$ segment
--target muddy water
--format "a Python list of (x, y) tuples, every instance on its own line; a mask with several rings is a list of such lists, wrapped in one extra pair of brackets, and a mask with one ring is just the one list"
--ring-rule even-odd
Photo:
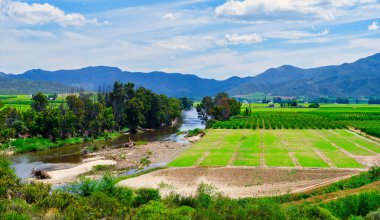
[[(82, 149), (89, 144), (79, 144), (77, 145), (73, 145), (37, 152), (21, 154), (11, 157), (16, 174), (23, 179), (29, 178), (33, 169), (55, 170), (56, 169), (73, 167), (77, 164), (82, 162), (83, 158), (81, 154)], [(136, 141), (147, 141), (170, 140), (179, 142), (183, 142), (184, 135), (177, 135), (177, 131), (185, 131), (197, 128), (204, 128), (204, 126), (198, 118), (196, 110), (192, 109), (191, 111), (182, 111), (182, 120), (175, 126), (162, 128), (152, 131), (147, 131), (129, 135), (123, 135), (105, 143), (110, 146), (122, 144), (128, 142), (130, 139)]]

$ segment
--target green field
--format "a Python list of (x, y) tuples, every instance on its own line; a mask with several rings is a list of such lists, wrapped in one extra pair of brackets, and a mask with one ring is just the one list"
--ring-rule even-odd
[[(6, 105), (3, 107), (10, 107), (15, 108), (20, 111), (29, 110), (32, 103), (32, 95), (0, 95), (0, 101), (1, 101)], [(66, 102), (65, 101), (65, 95), (59, 95), (57, 99), (54, 101), (49, 101), (49, 105), (58, 106), (62, 103)]]
[(364, 168), (365, 166), (358, 162), (354, 157), (359, 156), (370, 156), (380, 152), (380, 144), (370, 141), (350, 132), (346, 130), (322, 130), (300, 129), (290, 130), (284, 129), (270, 130), (260, 129), (256, 130), (240, 129), (236, 130), (216, 129), (210, 129), (204, 138), (193, 145), (176, 159), (168, 165), (174, 167), (205, 166), (258, 166), (281, 167), (304, 167), (327, 168)]

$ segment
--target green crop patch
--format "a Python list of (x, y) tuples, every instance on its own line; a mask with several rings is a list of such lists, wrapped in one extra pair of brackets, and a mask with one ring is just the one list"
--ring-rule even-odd
[(282, 129), (271, 130), (263, 129), (209, 129), (201, 140), (194, 144), (168, 165), (174, 167), (205, 166), (211, 167), (216, 166), (259, 166), (282, 167), (293, 167), (297, 166), (315, 168), (361, 168), (366, 167), (355, 160), (355, 156), (368, 156), (375, 155), (379, 146), (378, 144), (344, 130), (324, 130), (296, 129), (292, 130)]

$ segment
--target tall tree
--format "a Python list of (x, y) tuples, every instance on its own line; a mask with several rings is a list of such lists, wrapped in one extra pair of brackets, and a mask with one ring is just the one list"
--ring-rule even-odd
[(48, 101), (47, 96), (40, 92), (34, 95), (33, 94), (32, 101), (33, 99), (31, 106), (36, 112), (41, 112), (47, 109)]
[(132, 98), (132, 99), (128, 101), (126, 109), (126, 114), (129, 128), (132, 133), (136, 133), (137, 131), (138, 126), (139, 126), (144, 123), (145, 118), (144, 117), (143, 113), (144, 107), (143, 109), (143, 104), (140, 100), (136, 98)]

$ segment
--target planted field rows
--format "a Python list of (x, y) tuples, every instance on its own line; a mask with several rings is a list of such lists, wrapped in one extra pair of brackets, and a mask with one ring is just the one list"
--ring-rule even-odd
[(377, 155), (380, 153), (380, 147), (379, 143), (373, 142), (346, 130), (321, 130), (303, 129), (289, 130), (285, 129), (269, 130), (261, 129), (257, 130), (241, 129), (237, 130), (225, 129), (209, 129), (204, 138), (194, 144), (177, 158), (168, 165), (174, 167), (205, 166), (258, 166), (281, 167), (298, 167), (321, 168), (365, 168), (356, 158)]

